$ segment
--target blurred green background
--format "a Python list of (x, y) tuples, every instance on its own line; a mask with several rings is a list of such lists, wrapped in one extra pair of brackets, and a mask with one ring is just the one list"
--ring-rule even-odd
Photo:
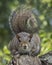
[(35, 11), (39, 17), (39, 18), (41, 22), (41, 26), (40, 24), (41, 29), (40, 29), (39, 33), (41, 40), (41, 51), (39, 55), (45, 54), (46, 53), (52, 50), (52, 0), (0, 0), (0, 65), (6, 65), (11, 58), (10, 59), (11, 56), (9, 50), (8, 51), (7, 46), (9, 42), (12, 38), (12, 36), (11, 29), (10, 31), (8, 20), (9, 22), (9, 17), (12, 11), (16, 9), (15, 8), (22, 5), (23, 3), (23, 5), (32, 6), (30, 7), (35, 8)]

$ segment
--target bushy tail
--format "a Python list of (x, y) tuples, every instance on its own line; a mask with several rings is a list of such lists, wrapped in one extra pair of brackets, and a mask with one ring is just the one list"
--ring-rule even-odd
[(30, 8), (20, 7), (16, 9), (13, 13), (10, 18), (9, 25), (10, 23), (10, 27), (13, 33), (14, 32), (16, 34), (20, 32), (24, 32), (33, 33), (38, 32), (39, 26), (39, 21), (37, 15), (32, 12), (34, 11)]

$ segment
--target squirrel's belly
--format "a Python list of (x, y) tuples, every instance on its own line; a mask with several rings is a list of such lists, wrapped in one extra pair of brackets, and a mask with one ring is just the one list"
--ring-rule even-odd
[(39, 59), (39, 58), (26, 55), (21, 56), (19, 57), (21, 58), (17, 59), (17, 65), (41, 65), (41, 63)]

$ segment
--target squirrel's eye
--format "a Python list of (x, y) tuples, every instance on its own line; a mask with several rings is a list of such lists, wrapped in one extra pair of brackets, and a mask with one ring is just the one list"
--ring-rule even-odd
[(31, 40), (32, 39), (29, 39), (29, 43)]

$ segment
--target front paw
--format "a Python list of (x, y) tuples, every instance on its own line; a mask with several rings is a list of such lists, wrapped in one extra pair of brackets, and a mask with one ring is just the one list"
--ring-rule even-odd
[(16, 62), (13, 58), (9, 63), (8, 65), (16, 65)]

